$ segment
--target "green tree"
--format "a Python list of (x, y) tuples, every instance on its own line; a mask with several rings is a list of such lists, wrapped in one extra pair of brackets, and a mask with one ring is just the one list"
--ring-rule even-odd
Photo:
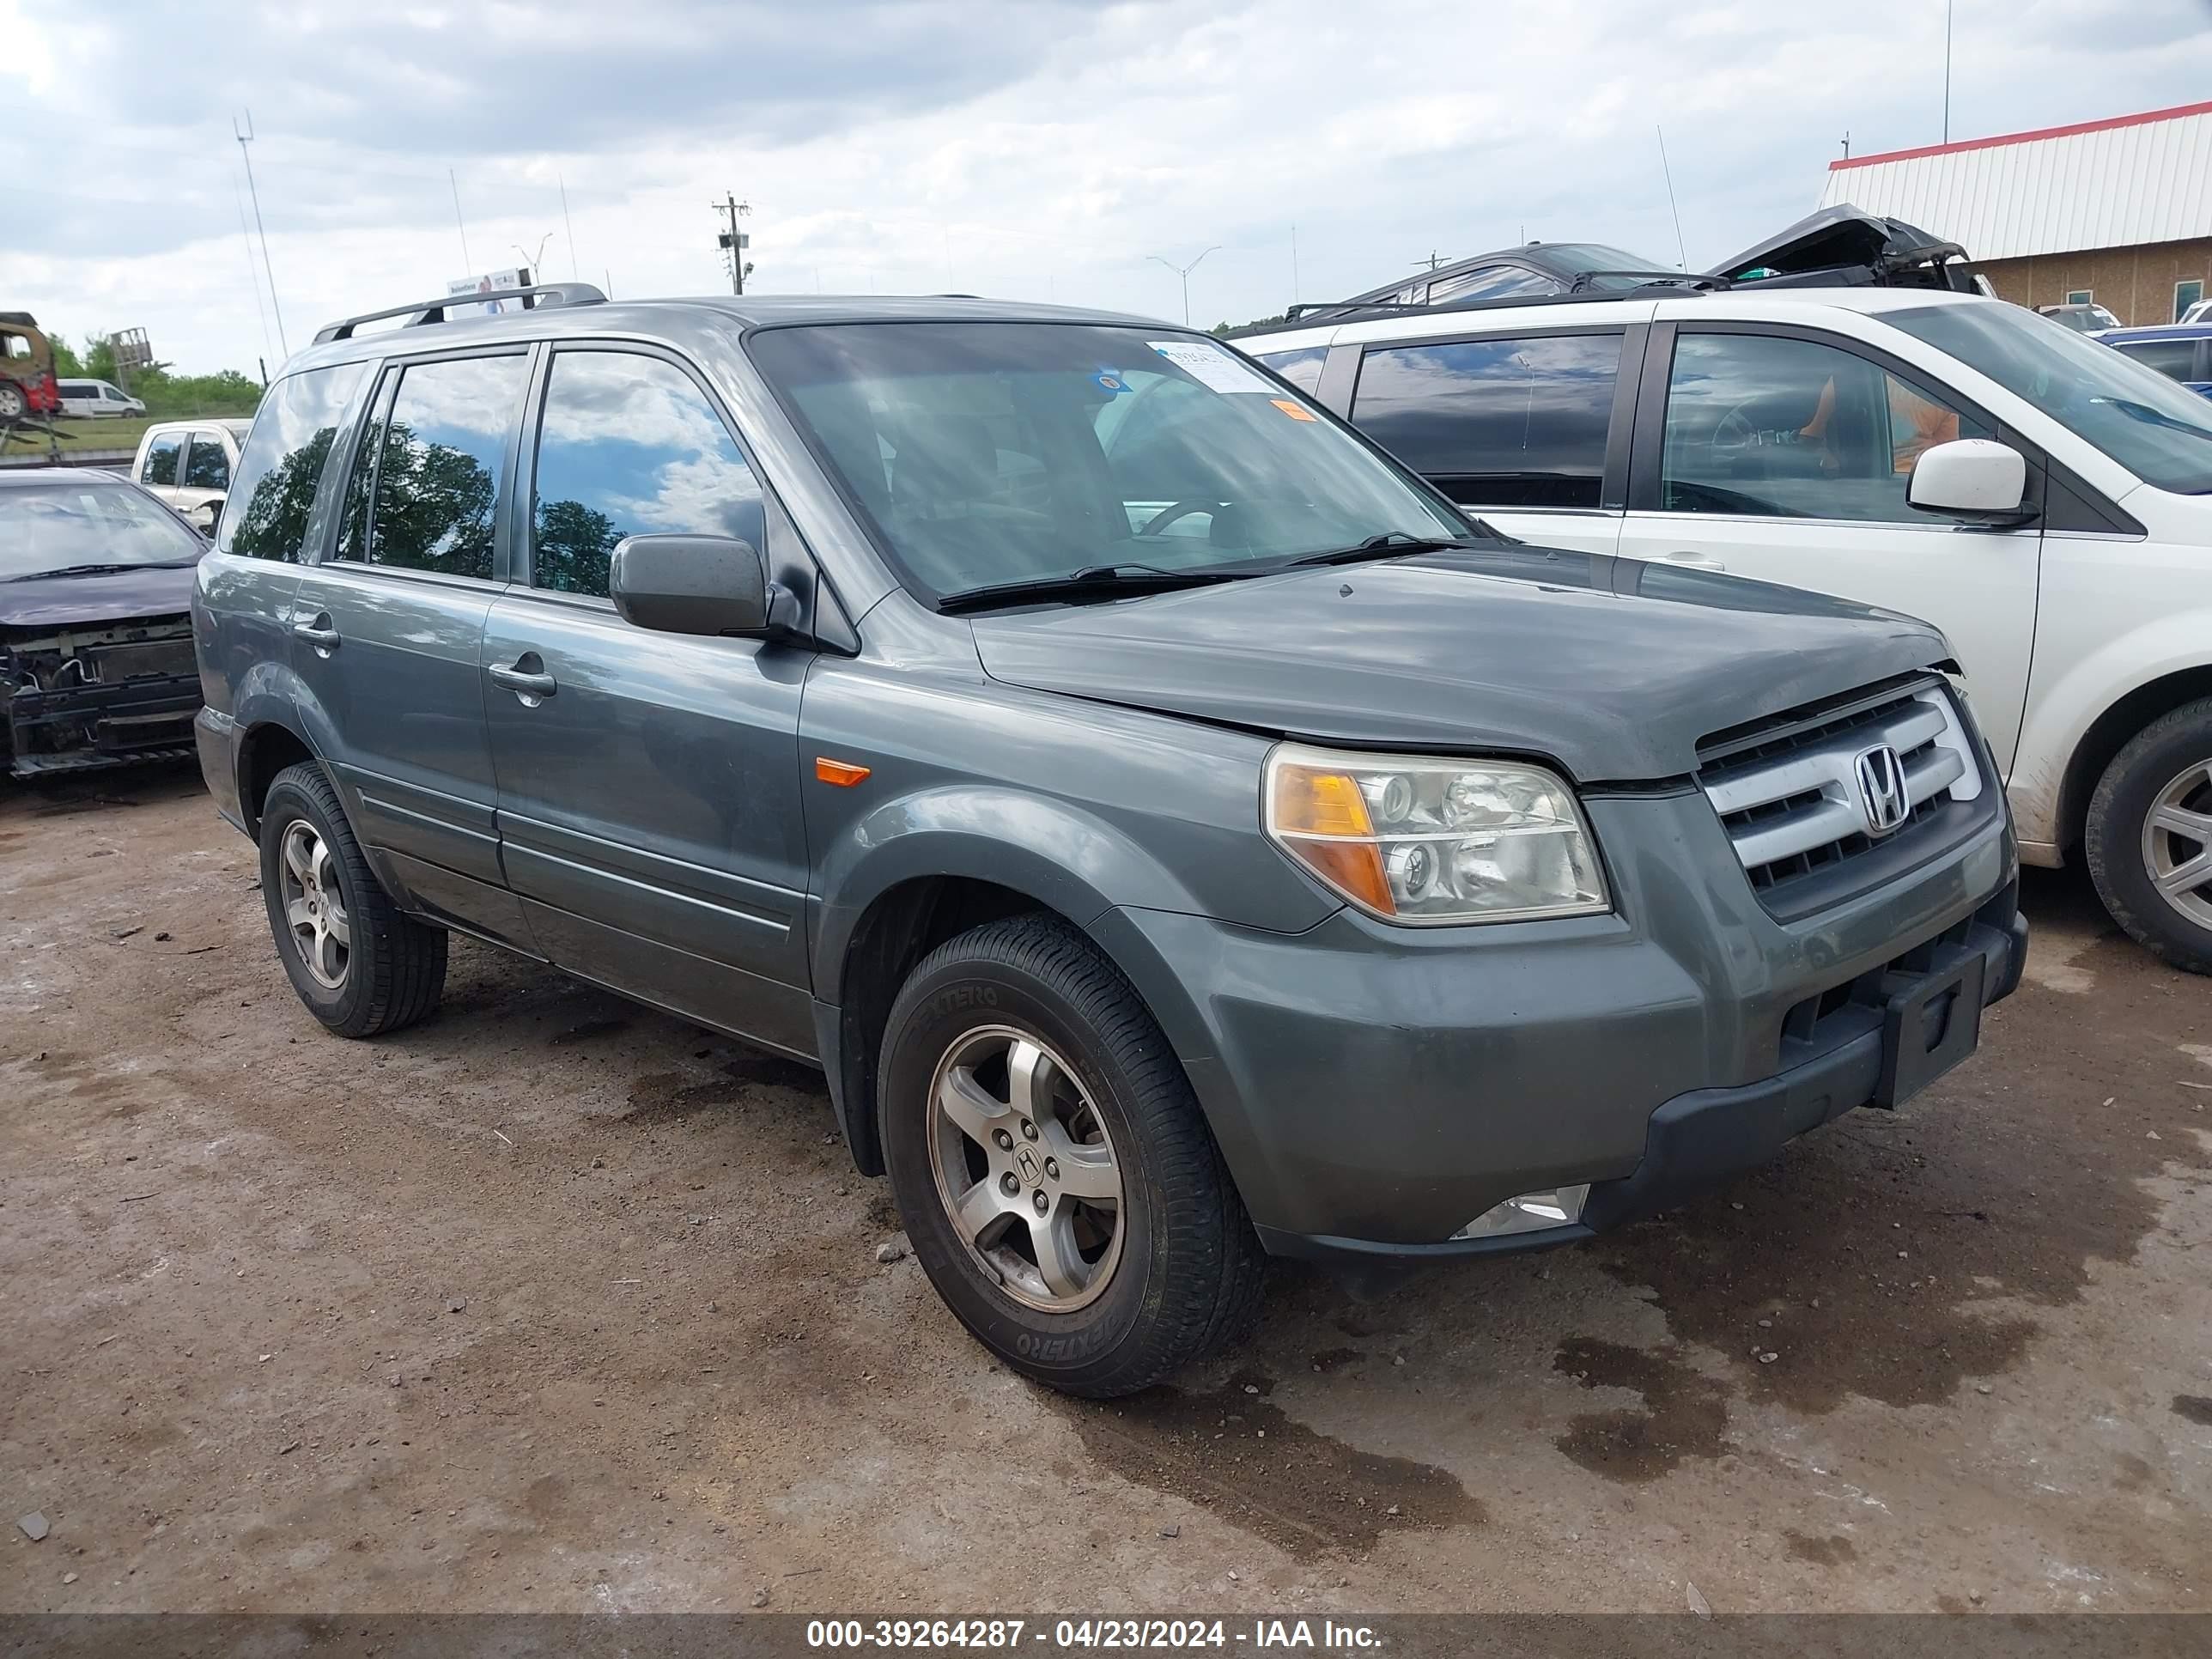
[(303, 447), (293, 452), (255, 483), (232, 533), (231, 550), (247, 556), (297, 561), (303, 544), (318, 483), (335, 435), (335, 428), (322, 428)]
[(392, 422), (384, 443), (377, 477), (374, 554), (380, 562), (488, 580), (492, 568), (495, 483), (489, 469), (473, 455), (454, 447), (420, 441), (404, 422)]
[(605, 514), (571, 499), (540, 502), (536, 517), (533, 577), (536, 585), (572, 592), (603, 596), (610, 592), (611, 555), (622, 534)]

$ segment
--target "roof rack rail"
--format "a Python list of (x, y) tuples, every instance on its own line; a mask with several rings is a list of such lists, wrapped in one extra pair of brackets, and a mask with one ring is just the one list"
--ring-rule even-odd
[(605, 303), (606, 295), (594, 285), (574, 282), (528, 286), (487, 292), (471, 291), (359, 314), (327, 325), (315, 334), (313, 343), (319, 344), (350, 338), (361, 325), (404, 316), (410, 319), (403, 326), (417, 326), (444, 322), (447, 308), (518, 298), (526, 301), (526, 309)]

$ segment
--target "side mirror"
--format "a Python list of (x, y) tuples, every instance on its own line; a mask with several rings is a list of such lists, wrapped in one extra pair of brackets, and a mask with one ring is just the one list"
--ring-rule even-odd
[(2023, 504), (2027, 483), (2026, 463), (2020, 453), (2003, 444), (1985, 439), (1959, 439), (1933, 446), (1922, 453), (1913, 469), (1908, 486), (1908, 501), (1914, 508), (1978, 525), (2001, 526), (2023, 524), (2033, 517), (2033, 510)]
[(618, 613), (633, 626), (686, 635), (783, 638), (797, 633), (797, 604), (787, 590), (768, 580), (763, 559), (755, 543), (732, 537), (684, 534), (652, 534), (627, 537), (616, 546), (611, 562), (610, 594)]

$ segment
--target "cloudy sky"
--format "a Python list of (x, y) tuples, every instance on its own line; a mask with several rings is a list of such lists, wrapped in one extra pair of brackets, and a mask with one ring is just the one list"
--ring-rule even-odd
[[(1709, 265), (1812, 208), (1846, 132), (1855, 154), (1937, 142), (1943, 125), (1943, 0), (1868, 0), (1819, 9), (1770, 0), (625, 0), (617, 6), (512, 1), (53, 5), (0, 0), (0, 99), (11, 137), (0, 179), (0, 308), (27, 308), (67, 337), (143, 325), (161, 357), (192, 372), (283, 357), (232, 123), (251, 109), (253, 162), (283, 331), (295, 349), (321, 321), (442, 291), (447, 279), (543, 252), (542, 271), (606, 283), (620, 296), (725, 290), (711, 201), (732, 190), (747, 203), (761, 291), (971, 292), (1181, 315), (1179, 265), (1218, 243), (1189, 278), (1193, 321), (1239, 320), (1386, 282), (1431, 252), (1460, 255), (1525, 239), (1608, 240), (1672, 263), (1679, 257), (1655, 129), (1663, 127), (1689, 264)], [(2212, 88), (2212, 0), (1956, 0), (1951, 95), (1954, 139), (2185, 103)]]

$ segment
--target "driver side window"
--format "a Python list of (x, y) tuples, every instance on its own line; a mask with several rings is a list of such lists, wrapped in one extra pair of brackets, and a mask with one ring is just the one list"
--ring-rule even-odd
[(1905, 500), (1911, 471), (1928, 447), (1958, 438), (1992, 436), (1991, 429), (1857, 355), (1822, 343), (1775, 336), (1685, 332), (1677, 337), (1668, 385), (1661, 483), (1662, 510), (1893, 523), (1923, 522)]

